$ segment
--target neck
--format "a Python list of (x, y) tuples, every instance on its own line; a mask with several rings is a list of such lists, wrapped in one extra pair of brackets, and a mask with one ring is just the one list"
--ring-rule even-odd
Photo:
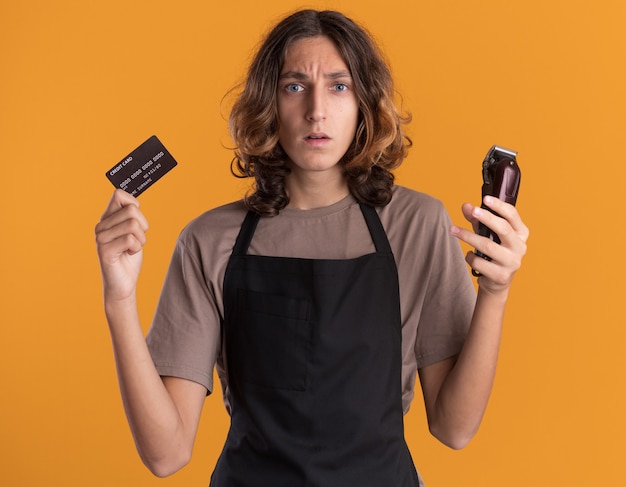
[(306, 210), (307, 209), (322, 208), (333, 204), (341, 200), (349, 194), (349, 190), (348, 185), (342, 173), (339, 171), (323, 171), (318, 173), (312, 172), (301, 173), (297, 171), (293, 171), (287, 178), (285, 183), (287, 192), (289, 197), (289, 208), (300, 209)]

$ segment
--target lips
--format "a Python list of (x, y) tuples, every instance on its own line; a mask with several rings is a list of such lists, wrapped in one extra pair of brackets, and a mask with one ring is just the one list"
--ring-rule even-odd
[(326, 140), (330, 139), (326, 134), (322, 133), (313, 133), (306, 136), (306, 139), (311, 140)]
[(322, 133), (313, 133), (304, 137), (304, 141), (307, 146), (316, 150), (326, 148), (331, 140), (326, 134)]

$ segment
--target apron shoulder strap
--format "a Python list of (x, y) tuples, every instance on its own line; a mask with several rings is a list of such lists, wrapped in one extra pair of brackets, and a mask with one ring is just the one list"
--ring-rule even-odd
[(374, 207), (360, 203), (360, 207), (373, 240), (377, 252), (392, 254), (392, 250), (384, 229), (377, 212)]
[(234, 245), (232, 255), (242, 256), (246, 254), (260, 217), (259, 214), (250, 210), (246, 215)]

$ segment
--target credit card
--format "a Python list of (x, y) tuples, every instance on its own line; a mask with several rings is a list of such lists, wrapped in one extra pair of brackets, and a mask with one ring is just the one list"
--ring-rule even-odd
[(153, 135), (114, 166), (106, 173), (107, 177), (115, 187), (119, 188), (127, 192), (136, 198), (177, 165), (176, 161), (156, 136), (157, 135)]

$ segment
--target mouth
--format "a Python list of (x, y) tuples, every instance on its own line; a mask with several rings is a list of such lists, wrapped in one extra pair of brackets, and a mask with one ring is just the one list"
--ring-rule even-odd
[(305, 137), (308, 140), (314, 141), (317, 140), (328, 140), (331, 138), (326, 135), (327, 134), (321, 133), (312, 133)]

